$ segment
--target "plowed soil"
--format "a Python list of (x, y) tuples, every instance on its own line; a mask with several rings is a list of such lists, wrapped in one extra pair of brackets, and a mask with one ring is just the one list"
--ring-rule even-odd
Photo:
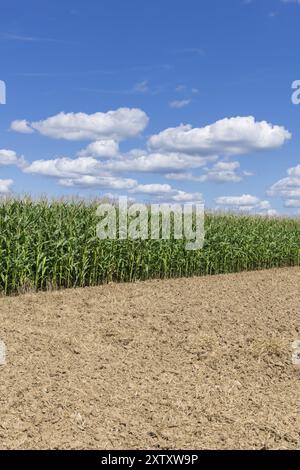
[(99, 287), (24, 295), (0, 299), (0, 339), (5, 342), (7, 350), (7, 364), (0, 366), (0, 449), (230, 449), (285, 449), (300, 448), (300, 371), (292, 365), (290, 344), (300, 337), (300, 268), (295, 268), (198, 278), (144, 282), (132, 284), (112, 284)]

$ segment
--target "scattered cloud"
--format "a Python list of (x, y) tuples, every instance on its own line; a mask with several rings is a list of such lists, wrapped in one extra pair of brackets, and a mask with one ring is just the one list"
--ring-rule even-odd
[(22, 168), (26, 166), (26, 164), (25, 160), (23, 156), (19, 157), (17, 156), (16, 152), (11, 150), (5, 149), (0, 149), (0, 166), (3, 165), (14, 165), (19, 167)]
[(133, 92), (138, 93), (146, 93), (150, 90), (149, 89), (148, 81), (146, 80), (139, 82), (135, 84), (133, 88)]
[(221, 205), (232, 206), (239, 206), (244, 207), (253, 206), (257, 205), (260, 201), (258, 197), (247, 194), (246, 196), (245, 194), (241, 196), (225, 196), (219, 197), (216, 199), (216, 203)]
[(78, 154), (79, 157), (85, 157), (90, 156), (88, 157), (105, 158), (115, 158), (120, 155), (119, 150), (119, 143), (114, 140), (99, 140), (89, 144), (85, 149), (81, 150)]
[(191, 103), (191, 100), (189, 99), (184, 99), (182, 100), (176, 100), (169, 102), (169, 107), (171, 108), (180, 109), (184, 107), (185, 107)]
[[(215, 160), (215, 157), (198, 157), (181, 154), (149, 154), (139, 149), (123, 154), (108, 157), (108, 152), (101, 146), (93, 145), (83, 151), (79, 152), (79, 156), (75, 158), (62, 157), (53, 159), (43, 160), (36, 160), (29, 164), (24, 168), (24, 172), (38, 175), (65, 178), (80, 174), (95, 175), (107, 175), (125, 173), (156, 173), (161, 174), (184, 171), (189, 168), (200, 168)], [(103, 149), (104, 159), (99, 160), (99, 150), (101, 154)]]
[(134, 188), (129, 191), (133, 193), (148, 194), (153, 194), (157, 195), (158, 194), (165, 194), (174, 191), (170, 185), (166, 184), (139, 184)]
[(26, 134), (30, 134), (34, 133), (34, 129), (30, 126), (29, 122), (25, 120), (16, 120), (11, 123), (10, 129), (16, 132)]
[[(84, 156), (73, 159), (65, 157), (58, 158), (50, 160), (37, 160), (26, 166), (23, 170), (26, 173), (57, 178), (59, 184), (65, 187), (72, 188), (93, 188), (109, 190), (126, 190), (133, 194), (148, 195), (155, 198), (163, 198), (164, 201), (199, 201), (203, 197), (198, 193), (187, 193), (184, 191), (176, 189), (167, 184), (159, 184), (155, 183), (147, 184), (140, 184), (135, 179), (117, 176), (117, 172), (128, 171), (148, 171), (150, 166), (151, 171), (161, 172), (167, 164), (159, 160), (151, 162), (151, 165), (142, 160), (137, 151), (136, 157), (131, 156), (131, 160), (116, 160), (112, 159), (104, 162), (90, 156)], [(173, 167), (172, 159), (169, 159), (169, 166)], [(129, 161), (131, 161), (132, 166), (129, 166)]]
[(300, 206), (300, 163), (298, 166), (292, 167), (287, 170), (287, 174), (288, 176), (281, 179), (277, 182), (271, 186), (267, 192), (268, 196), (275, 197), (280, 197), (283, 201), (284, 207), (289, 208), (294, 208)]
[(132, 157), (132, 154), (125, 154), (122, 159), (107, 162), (104, 167), (113, 172), (136, 172), (159, 173), (168, 173), (176, 171), (182, 171), (187, 169), (204, 167), (208, 162), (216, 160), (214, 156), (203, 157), (193, 156), (181, 153), (170, 152), (162, 153), (158, 152), (148, 153), (145, 151), (141, 154), (138, 152), (136, 157)]
[(13, 121), (10, 128), (18, 132), (29, 133), (29, 129), (36, 131), (45, 136), (56, 139), (64, 139), (73, 141), (82, 140), (114, 140), (118, 141), (137, 136), (144, 130), (148, 123), (149, 119), (145, 112), (139, 109), (133, 108), (120, 108), (114, 111), (100, 112), (92, 114), (80, 113), (66, 113), (62, 112), (56, 115), (44, 120), (33, 122), (22, 120)]
[(197, 192), (193, 193), (183, 191), (179, 190), (171, 198), (171, 200), (179, 203), (198, 202), (203, 202), (203, 197), (202, 193)]
[(286, 199), (284, 203), (284, 207), (289, 208), (300, 208), (300, 199), (296, 200), (298, 199)]
[(7, 40), (17, 41), (26, 42), (57, 42), (57, 40), (52, 38), (45, 38), (32, 36), (12, 33), (1, 32), (0, 35), (1, 38)]
[(164, 201), (187, 202), (204, 200), (201, 193), (188, 193), (184, 191), (173, 188), (171, 185), (154, 183), (148, 184), (140, 184), (135, 179), (129, 178), (124, 178), (111, 173), (108, 170), (109, 165), (103, 165), (97, 160), (91, 157), (81, 157), (76, 159), (64, 158), (59, 158), (51, 160), (38, 160), (33, 162), (23, 170), (26, 173), (53, 177), (57, 178), (60, 185), (69, 188), (91, 188), (105, 190), (125, 190), (132, 194), (148, 195), (159, 201)]
[(157, 202), (162, 203), (166, 202), (167, 203), (175, 202), (176, 203), (190, 203), (203, 202), (203, 197), (202, 193), (196, 192), (187, 192), (180, 190), (174, 188), (167, 184), (148, 184), (146, 185), (139, 185), (135, 188), (129, 191), (129, 192), (134, 194), (137, 193), (151, 196)]
[(190, 88), (186, 85), (182, 84), (175, 86), (175, 92), (180, 93), (190, 93), (195, 94), (199, 93), (199, 89), (195, 87)]
[(219, 206), (225, 207), (240, 211), (247, 212), (252, 212), (264, 215), (268, 215), (271, 216), (276, 215), (277, 212), (271, 208), (270, 202), (266, 200), (262, 200), (254, 195), (244, 194), (240, 196), (225, 196), (219, 197), (215, 199), (216, 204)]
[(13, 180), (11, 179), (0, 179), (0, 194), (8, 194), (10, 191), (13, 184)]
[(76, 187), (87, 188), (93, 188), (109, 190), (129, 190), (137, 185), (136, 180), (127, 178), (119, 178), (111, 176), (99, 176), (83, 175), (73, 178), (66, 178), (59, 180), (59, 184), (66, 187), (72, 188)]
[(93, 175), (97, 173), (99, 174), (102, 171), (100, 162), (94, 158), (90, 157), (81, 157), (74, 159), (66, 157), (62, 157), (60, 158), (51, 159), (45, 160), (35, 160), (30, 164), (25, 167), (23, 171), (26, 173), (44, 176), (47, 176), (59, 178), (70, 178), (78, 176), (79, 174), (84, 175)]
[(252, 152), (271, 149), (282, 146), (285, 142), (291, 138), (291, 134), (283, 127), (267, 123), (266, 121), (256, 122), (254, 116), (244, 117), (225, 118), (203, 128), (194, 128), (190, 125), (181, 125), (178, 127), (167, 129), (149, 138), (148, 144), (150, 148), (161, 151), (178, 152), (201, 155), (239, 155)]
[(228, 182), (240, 182), (243, 178), (242, 174), (239, 174), (238, 171), (240, 167), (240, 163), (236, 161), (230, 162), (223, 162), (221, 161), (214, 164), (212, 168), (208, 170), (206, 175), (204, 175), (204, 181)]
[(203, 179), (204, 175), (197, 176), (190, 172), (183, 172), (177, 171), (179, 172), (169, 173), (168, 173), (165, 175), (166, 179), (170, 180), (179, 181), (201, 182), (205, 181)]
[(43, 37), (34, 36), (30, 35), (22, 34), (7, 32), (0, 32), (0, 39), (6, 40), (9, 41), (15, 41), (27, 43), (53, 43), (76, 44), (73, 42), (71, 42), (55, 38)]
[[(60, 113), (45, 120), (30, 122), (24, 120), (12, 121), (11, 130), (27, 134), (36, 132), (48, 137), (75, 141), (88, 140), (92, 141), (73, 158), (63, 156), (51, 159), (41, 159), (28, 163), (11, 150), (0, 150), (0, 165), (18, 165), (24, 173), (55, 178), (60, 185), (70, 188), (93, 188), (107, 190), (125, 190), (132, 194), (148, 195), (160, 201), (186, 202), (204, 200), (200, 192), (189, 192), (174, 188), (169, 183), (140, 183), (130, 174), (143, 173), (159, 174), (171, 181), (188, 181), (198, 183), (212, 182), (219, 183), (238, 183), (253, 173), (241, 170), (239, 161), (229, 161), (228, 157), (281, 147), (292, 136), (284, 127), (271, 124), (265, 121), (256, 121), (253, 116), (226, 118), (201, 128), (194, 128), (190, 125), (181, 124), (177, 127), (166, 129), (155, 135), (150, 136), (145, 149), (137, 148), (125, 152), (120, 149), (120, 142), (131, 137), (136, 137), (145, 129), (149, 120), (145, 112), (139, 109), (121, 108), (114, 111), (100, 112), (92, 114), (80, 113)], [(300, 165), (289, 169), (287, 177), (274, 184), (267, 194), (278, 195), (285, 198), (286, 207), (297, 207), (300, 199)], [(223, 196), (216, 199), (216, 204), (220, 207), (225, 207), (265, 214), (274, 214), (269, 201), (247, 194), (240, 196)], [(139, 82), (140, 92), (146, 92), (147, 82)], [(202, 169), (202, 174), (194, 174), (193, 170)], [(5, 185), (7, 192), (12, 183)], [(225, 160), (220, 160), (220, 156), (224, 156)]]
[(146, 94), (147, 93), (156, 94), (158, 90), (154, 91), (155, 90), (151, 91), (149, 85), (148, 80), (144, 80), (134, 84), (131, 88), (125, 89), (117, 89), (95, 88), (82, 88), (82, 87), (77, 90), (82, 91), (84, 91), (96, 93), (101, 94), (124, 95)]
[(207, 182), (228, 183), (226, 182), (237, 183), (242, 181), (245, 176), (252, 176), (252, 173), (248, 172), (240, 172), (240, 163), (235, 161), (231, 162), (220, 161), (216, 163), (210, 168), (205, 169), (206, 173), (199, 176), (195, 176), (191, 173), (177, 172), (179, 173), (170, 173), (166, 175), (166, 179), (181, 181)]
[(193, 101), (192, 99), (193, 95), (195, 95), (199, 93), (199, 92), (198, 88), (194, 87), (190, 88), (186, 85), (182, 84), (180, 84), (175, 87), (175, 92), (182, 95), (182, 99), (176, 99), (169, 102), (169, 107), (175, 109), (180, 109), (187, 106)]

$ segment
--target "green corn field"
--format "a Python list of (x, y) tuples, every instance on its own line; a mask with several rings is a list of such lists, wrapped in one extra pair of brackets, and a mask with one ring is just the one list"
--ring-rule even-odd
[(202, 250), (194, 251), (185, 251), (185, 240), (100, 240), (96, 234), (96, 226), (99, 220), (95, 212), (99, 202), (66, 201), (62, 200), (52, 201), (45, 200), (33, 201), (28, 198), (22, 199), (3, 199), (0, 203), (0, 294), (12, 294), (30, 291), (86, 286), (92, 286), (112, 281), (123, 282), (148, 279), (226, 273), (296, 265), (300, 265), (300, 219), (282, 218), (229, 214), (205, 214), (205, 243)]

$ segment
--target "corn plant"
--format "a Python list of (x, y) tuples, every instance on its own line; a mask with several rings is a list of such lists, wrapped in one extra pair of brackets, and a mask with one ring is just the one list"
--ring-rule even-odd
[(0, 201), (0, 293), (11, 294), (20, 292), (75, 287), (92, 286), (112, 281), (125, 282), (155, 278), (171, 278), (183, 276), (206, 275), (272, 268), (286, 266), (300, 266), (300, 219), (243, 215), (206, 213), (205, 226), (206, 235), (203, 249), (196, 251), (185, 251), (185, 240), (116, 240), (100, 240), (96, 235), (96, 226), (98, 222), (96, 211), (99, 201), (84, 202), (76, 200), (71, 201), (59, 200), (50, 201), (46, 199), (34, 201), (29, 198), (22, 199), (4, 199)]

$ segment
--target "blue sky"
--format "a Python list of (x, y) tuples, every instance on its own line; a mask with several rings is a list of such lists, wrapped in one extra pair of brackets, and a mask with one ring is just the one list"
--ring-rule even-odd
[(300, 214), (300, 107), (292, 103), (292, 83), (299, 78), (300, 2), (296, 0), (150, 0), (86, 0), (12, 0), (1, 2), (0, 29), (0, 79), (6, 83), (6, 105), (0, 105), (0, 194), (24, 194), (57, 196), (74, 194), (88, 197), (93, 196), (127, 194), (136, 200), (185, 202), (203, 200), (208, 208), (240, 209), (258, 213)]

